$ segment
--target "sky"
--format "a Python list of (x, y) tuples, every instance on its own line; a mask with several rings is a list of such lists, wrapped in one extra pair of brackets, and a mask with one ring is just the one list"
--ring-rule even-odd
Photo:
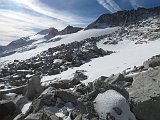
[(68, 25), (83, 27), (87, 26), (88, 24), (92, 22), (96, 19), (102, 14), (107, 13), (112, 13), (123, 10), (135, 9), (139, 7), (145, 7), (147, 8), (156, 6), (160, 5), (160, 0), (0, 0), (0, 45), (6, 45), (12, 41), (22, 37), (33, 35), (41, 30), (46, 29), (51, 27), (55, 27), (56, 29), (61, 30), (67, 26)]

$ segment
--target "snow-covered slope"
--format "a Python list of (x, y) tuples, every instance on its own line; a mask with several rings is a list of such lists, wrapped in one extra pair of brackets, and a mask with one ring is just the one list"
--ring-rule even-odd
[(157, 40), (157, 41), (136, 45), (135, 46), (135, 42), (126, 40), (127, 41), (122, 41), (120, 42), (116, 45), (105, 45), (101, 43), (102, 41), (98, 43), (98, 46), (104, 49), (116, 51), (117, 52), (110, 55), (94, 59), (91, 61), (79, 67), (72, 68), (67, 70), (67, 71), (61, 73), (61, 74), (50, 76), (44, 76), (42, 79), (42, 81), (53, 80), (57, 78), (60, 79), (66, 79), (71, 78), (73, 77), (73, 73), (77, 70), (83, 70), (87, 71), (85, 73), (88, 77), (88, 79), (84, 81), (86, 83), (91, 82), (97, 78), (101, 76), (110, 76), (111, 74), (115, 74), (121, 72), (126, 69), (128, 68), (132, 68), (135, 66), (139, 66), (143, 64), (143, 60), (144, 61), (155, 55), (159, 54), (160, 49), (159, 44), (160, 46), (160, 39)]
[[(119, 29), (117, 28), (119, 27), (115, 27), (113, 28), (99, 29), (95, 29), (84, 31), (83, 30), (76, 33), (65, 35), (63, 35), (57, 36), (49, 40), (51, 42), (46, 42), (46, 40), (42, 38), (45, 36), (41, 35), (38, 35), (32, 36), (31, 35), (30, 40), (39, 40), (32, 43), (33, 44), (20, 48), (19, 47), (19, 52), (14, 53), (16, 54), (9, 55), (5, 57), (0, 57), (0, 62), (2, 63), (7, 62), (5, 63), (12, 62), (16, 59), (17, 60), (24, 60), (34, 56), (42, 52), (43, 51), (47, 50), (49, 48), (57, 46), (63, 44), (67, 44), (76, 41), (80, 41), (87, 38), (93, 37), (97, 37), (103, 35), (109, 34)], [(31, 48), (33, 47), (37, 48), (35, 49), (27, 50), (23, 52), (20, 52), (24, 50), (23, 49)], [(58, 38), (60, 38), (60, 40), (58, 41), (53, 41)]]

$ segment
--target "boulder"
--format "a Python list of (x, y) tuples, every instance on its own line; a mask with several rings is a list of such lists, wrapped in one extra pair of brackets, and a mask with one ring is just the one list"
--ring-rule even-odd
[[(95, 95), (95, 92), (98, 96), (98, 93), (105, 92), (107, 90), (111, 90), (109, 89), (115, 90), (121, 94), (128, 100), (129, 96), (129, 94), (126, 90), (125, 88), (118, 86), (112, 82), (108, 81), (110, 80), (117, 81), (114, 79), (109, 79), (112, 77), (108, 78), (104, 76), (102, 76), (100, 77), (94, 81), (92, 82), (94, 83), (89, 83), (88, 88), (91, 89), (89, 90), (93, 92), (93, 90)], [(120, 76), (119, 78), (121, 78)]]
[(59, 31), (59, 34), (62, 35), (68, 34), (75, 33), (83, 29), (83, 28), (78, 27), (74, 27), (69, 25), (70, 26), (68, 26), (64, 29), (61, 31)]
[(17, 115), (21, 113), (21, 111), (16, 104), (15, 105), (12, 101), (8, 101), (2, 100), (4, 101), (0, 101), (0, 120), (13, 120)]
[(62, 89), (68, 89), (74, 86), (70, 84), (70, 80), (60, 80), (62, 81), (55, 82), (49, 85), (57, 89), (61, 88)]
[(160, 116), (159, 112), (160, 110), (160, 67), (157, 67), (153, 69), (150, 69), (147, 71), (134, 76), (133, 78), (134, 80), (132, 86), (128, 91), (129, 91), (129, 99), (132, 106), (132, 109), (137, 118), (141, 120), (159, 120)]
[(132, 85), (133, 79), (132, 77), (127, 77), (124, 75), (120, 73), (119, 74), (113, 75), (112, 75), (104, 81), (110, 84), (112, 84), (118, 86), (122, 88), (128, 87), (128, 86)]
[(160, 55), (155, 55), (157, 56), (154, 56), (143, 63), (144, 68), (147, 69), (150, 67), (153, 67), (160, 66)]
[(43, 90), (40, 82), (41, 78), (40, 80), (40, 76), (35, 76), (37, 75), (33, 76), (30, 80), (29, 78), (27, 88), (26, 95), (24, 96), (26, 96), (28, 100), (32, 100), (36, 97), (37, 97), (41, 94)]
[(74, 76), (71, 81), (70, 83), (73, 85), (76, 85), (80, 83), (80, 81), (86, 80), (88, 77), (82, 72), (85, 72), (81, 70), (77, 70), (74, 74)]
[(76, 105), (77, 105), (77, 96), (73, 93), (69, 91), (65, 90), (60, 90), (62, 89), (56, 90), (55, 88), (51, 87), (50, 87), (46, 89), (38, 98), (34, 100), (30, 108), (29, 112), (35, 112), (35, 113), (39, 111), (43, 106), (63, 106), (64, 104), (65, 103), (70, 102)]
[(77, 93), (80, 93), (82, 95), (87, 94), (89, 92), (89, 88), (85, 85), (84, 84), (80, 84), (76, 86), (75, 85), (75, 90), (73, 90)]
[(13, 101), (19, 108), (22, 108), (27, 102), (28, 104), (28, 101), (26, 97), (21, 95), (18, 95), (18, 97), (17, 95)]

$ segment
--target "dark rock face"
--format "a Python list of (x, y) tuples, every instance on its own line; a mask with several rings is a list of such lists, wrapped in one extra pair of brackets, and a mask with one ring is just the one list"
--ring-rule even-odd
[(46, 30), (39, 32), (42, 34), (43, 32), (43, 34), (48, 32), (48, 34), (43, 38), (48, 39), (49, 39), (57, 35), (58, 35), (58, 30), (54, 28), (50, 28)]
[(132, 109), (136, 117), (141, 120), (159, 120), (160, 116), (159, 112), (160, 110), (160, 75), (160, 67), (156, 67), (156, 68), (149, 70), (146, 72), (138, 74), (133, 77), (133, 82), (132, 86), (129, 90), (129, 97), (132, 107)]
[(15, 104), (11, 101), (0, 101), (0, 119), (3, 120), (13, 120), (17, 115), (21, 113), (21, 110), (15, 105), (17, 104)]
[(86, 29), (100, 28), (104, 28), (112, 26), (112, 27), (115, 26), (122, 26), (131, 24), (136, 23), (140, 20), (148, 18), (151, 16), (158, 16), (160, 11), (160, 7), (157, 7), (148, 9), (142, 8), (138, 8), (137, 10), (133, 10), (127, 11), (128, 10), (123, 11), (119, 11), (113, 14), (104, 14), (101, 16), (94, 22), (89, 25), (84, 29), (88, 30)]
[(58, 30), (52, 27), (53, 28), (46, 29), (39, 32), (37, 34), (45, 35), (45, 37), (44, 38), (48, 40), (49, 39), (55, 37), (57, 35), (64, 35), (68, 34), (75, 33), (83, 29), (84, 28), (69, 26), (67, 26), (67, 27), (62, 30), (63, 31), (58, 31)]
[(15, 41), (13, 41), (9, 44), (6, 46), (8, 50), (10, 47), (10, 49), (22, 47), (22, 46), (27, 45), (35, 41), (31, 41), (27, 42), (27, 39), (28, 41), (29, 37), (24, 37), (22, 38), (21, 38)]
[(61, 31), (59, 31), (59, 35), (63, 35), (68, 34), (75, 33), (83, 29), (84, 28), (70, 26), (67, 26), (66, 28)]
[(52, 33), (53, 31), (55, 34), (56, 36), (58, 32), (58, 30), (53, 27), (51, 27), (51, 28), (43, 30), (37, 33), (37, 34), (46, 35), (50, 33), (54, 34)]

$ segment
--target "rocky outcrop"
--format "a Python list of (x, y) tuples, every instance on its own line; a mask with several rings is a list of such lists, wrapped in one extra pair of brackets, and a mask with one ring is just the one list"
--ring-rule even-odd
[(51, 27), (51, 28), (43, 30), (37, 33), (38, 34), (42, 35), (46, 35), (52, 32), (54, 32), (54, 35), (57, 35), (58, 31), (58, 30), (53, 27)]
[[(48, 39), (55, 37), (57, 34), (58, 36), (58, 30), (54, 28), (49, 28), (49, 29), (41, 31), (40, 34), (42, 34), (46, 33), (48, 34), (44, 36), (46, 37), (43, 38)], [(48, 32), (49, 33), (47, 33), (47, 32)], [(39, 34), (39, 33), (38, 32), (38, 34)]]
[(70, 82), (73, 86), (78, 84), (82, 81), (87, 79), (88, 77), (82, 72), (85, 72), (81, 70), (77, 70), (74, 74), (74, 76), (71, 80), (71, 82)]
[(63, 35), (68, 34), (75, 33), (83, 29), (83, 28), (78, 27), (74, 27), (69, 25), (70, 26), (68, 26), (64, 29), (61, 31), (59, 31), (59, 35)]
[(147, 69), (150, 67), (153, 68), (153, 67), (160, 66), (160, 55), (155, 55), (157, 56), (154, 56), (143, 63), (144, 68)]
[[(104, 81), (108, 77), (101, 77), (92, 83), (91, 83), (87, 86), (83, 84), (80, 84), (75, 87), (74, 90), (65, 89), (59, 88), (49, 87), (44, 91), (42, 92), (40, 96), (33, 100), (33, 101), (29, 109), (26, 113), (26, 114), (22, 116), (25, 120), (37, 118), (39, 120), (41, 120), (43, 115), (47, 117), (46, 115), (51, 114), (48, 116), (56, 116), (55, 120), (56, 119), (68, 119), (79, 120), (83, 119), (90, 120), (98, 120), (100, 116), (99, 117), (97, 113), (95, 110), (94, 105), (94, 101), (98, 94), (103, 93), (109, 90), (114, 90), (118, 92), (124, 96), (124, 100), (126, 97), (126, 101), (128, 99), (128, 95), (126, 90), (110, 84)], [(86, 78), (86, 76), (81, 73), (83, 71), (77, 71), (74, 77), (79, 81), (80, 81)], [(59, 111), (61, 111), (61, 117), (57, 116)], [(119, 111), (116, 109), (115, 111), (119, 113)], [(21, 116), (17, 116), (17, 118), (21, 118)], [(50, 118), (46, 119), (48, 120), (49, 119), (50, 120)]]
[(120, 73), (119, 74), (113, 75), (112, 75), (104, 81), (106, 82), (113, 85), (119, 86), (120, 88), (124, 88), (132, 85), (133, 79), (132, 77), (127, 77), (124, 75)]
[(129, 94), (130, 100), (132, 107), (132, 109), (134, 113), (139, 120), (159, 120), (160, 118), (160, 113), (159, 115), (160, 107), (160, 67), (156, 67), (147, 71), (134, 76), (133, 78), (133, 82), (132, 86), (129, 90)]
[(44, 38), (47, 39), (47, 40), (52, 38), (58, 35), (64, 35), (68, 34), (75, 33), (83, 29), (83, 28), (78, 27), (74, 27), (69, 25), (70, 26), (68, 26), (62, 30), (60, 31), (59, 31), (53, 27), (48, 29), (43, 30), (37, 33), (38, 34), (45, 35)]
[(26, 94), (25, 96), (26, 96), (28, 100), (33, 100), (34, 98), (39, 96), (43, 91), (42, 87), (41, 86), (40, 79), (41, 81), (40, 76), (33, 76), (32, 78), (28, 80), (28, 82)]

